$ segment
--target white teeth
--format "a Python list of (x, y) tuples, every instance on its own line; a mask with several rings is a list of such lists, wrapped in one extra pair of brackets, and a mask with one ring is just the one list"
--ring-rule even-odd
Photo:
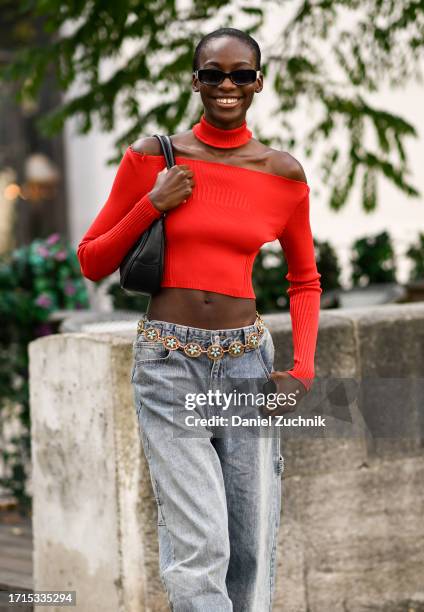
[(231, 104), (235, 102), (237, 102), (238, 99), (236, 98), (225, 98), (221, 99), (217, 99), (217, 102)]

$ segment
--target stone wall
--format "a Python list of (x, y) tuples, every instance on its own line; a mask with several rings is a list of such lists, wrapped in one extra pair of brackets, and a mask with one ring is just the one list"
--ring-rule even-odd
[[(317, 379), (300, 412), (305, 415), (324, 414), (327, 425), (319, 431), (285, 427), (282, 434), (284, 460), (282, 514), (274, 612), (419, 612), (424, 610), (424, 461), (423, 452), (424, 424), (424, 303), (321, 312), (316, 362)], [(34, 517), (34, 589), (77, 590), (77, 611), (128, 612), (160, 612), (169, 610), (159, 576), (156, 534), (156, 506), (140, 441), (130, 381), (132, 363), (131, 346), (134, 335), (71, 333), (40, 338), (30, 344), (30, 376)], [(273, 335), (276, 350), (275, 369), (286, 369), (292, 365), (291, 323), (288, 314), (263, 316)]]

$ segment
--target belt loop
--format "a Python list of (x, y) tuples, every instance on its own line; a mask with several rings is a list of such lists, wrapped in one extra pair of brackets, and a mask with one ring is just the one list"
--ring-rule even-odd
[(258, 320), (258, 316), (259, 314), (257, 310), (255, 320), (253, 324), (245, 327), (243, 329), (243, 343), (247, 344), (249, 336), (252, 332), (252, 331), (256, 331), (257, 324)]

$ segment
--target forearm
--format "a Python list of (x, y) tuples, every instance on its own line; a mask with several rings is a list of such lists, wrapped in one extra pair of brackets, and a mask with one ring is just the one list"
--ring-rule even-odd
[(316, 280), (297, 288), (293, 286), (288, 290), (290, 297), (290, 313), (292, 325), (292, 332), (294, 355), (294, 366), (287, 372), (291, 375), (302, 382), (309, 392), (312, 385), (315, 374), (315, 369), (314, 364), (319, 322), (320, 304), (320, 296), (322, 292), (318, 277)]
[(115, 226), (100, 235), (96, 235), (96, 229), (93, 225), (81, 240), (77, 250), (78, 257), (83, 275), (93, 281), (97, 281), (115, 271), (128, 251), (142, 234), (151, 224), (155, 220), (161, 216), (161, 212), (155, 208), (150, 200), (149, 195), (145, 194)]
[(313, 239), (310, 226), (309, 215), (309, 196), (308, 192), (298, 205), (279, 238), (288, 266), (288, 272), (285, 278), (291, 283), (287, 291), (290, 301), (290, 310), (294, 355), (294, 366), (287, 372), (302, 382), (307, 389), (311, 388), (315, 372), (314, 363), (319, 321), (321, 288), (320, 277), (316, 264)]

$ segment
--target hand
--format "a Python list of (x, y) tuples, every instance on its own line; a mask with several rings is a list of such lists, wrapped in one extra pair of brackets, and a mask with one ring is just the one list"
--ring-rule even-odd
[(273, 393), (271, 408), (264, 406), (260, 406), (260, 410), (264, 416), (277, 416), (296, 411), (303, 398), (308, 392), (305, 386), (298, 380), (285, 371), (273, 371), (270, 375), (270, 381), (265, 384), (269, 385), (270, 389), (266, 389), (266, 393)]
[(162, 212), (170, 210), (177, 207), (191, 195), (194, 185), (193, 176), (193, 172), (188, 165), (178, 164), (169, 168), (165, 168), (158, 173), (156, 182), (152, 189), (148, 194), (151, 201), (156, 208)]

